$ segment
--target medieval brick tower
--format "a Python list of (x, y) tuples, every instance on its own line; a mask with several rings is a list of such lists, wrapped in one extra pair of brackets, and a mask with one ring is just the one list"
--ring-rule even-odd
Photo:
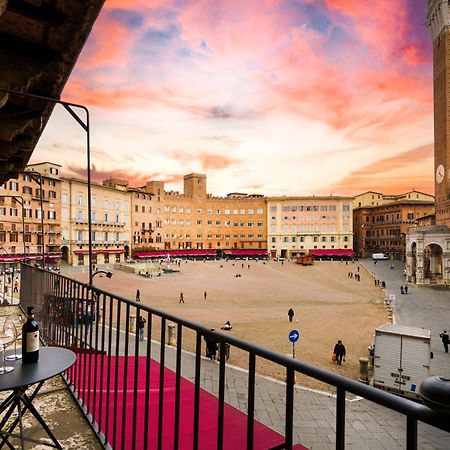
[(441, 284), (439, 285), (450, 286), (450, 5), (448, 0), (427, 0), (428, 7), (426, 23), (430, 33), (433, 45), (433, 79), (434, 101), (434, 130), (435, 208), (436, 224), (420, 228), (414, 228), (408, 231), (406, 238), (406, 281), (421, 285)]
[(433, 43), (434, 118), (434, 138), (435, 182), (436, 224), (450, 226), (450, 6), (449, 1), (437, 0), (428, 0), (427, 24)]

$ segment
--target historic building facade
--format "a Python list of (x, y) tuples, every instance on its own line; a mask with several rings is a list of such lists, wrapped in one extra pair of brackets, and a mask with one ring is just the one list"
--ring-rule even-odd
[(267, 197), (267, 222), (268, 230), (267, 235), (269, 252), (272, 257), (289, 258), (308, 253), (318, 257), (349, 257), (353, 255), (352, 206), (352, 197), (326, 196), (313, 196), (309, 197)]
[(161, 246), (166, 250), (213, 250), (219, 255), (229, 253), (233, 250), (240, 250), (250, 249), (259, 250), (261, 254), (267, 254), (266, 221), (266, 208), (265, 199), (262, 195), (230, 194), (225, 197), (216, 197), (208, 194), (206, 184), (207, 178), (205, 174), (192, 173), (184, 176), (184, 186), (183, 193), (164, 190), (164, 183), (160, 181), (149, 181), (144, 188), (146, 193), (151, 195), (156, 208), (156, 215), (153, 222), (156, 226), (154, 234), (156, 239), (161, 233)]
[(164, 196), (161, 190), (156, 189), (156, 194), (153, 193), (153, 185), (149, 186), (148, 185), (138, 188), (129, 188), (128, 190), (131, 195), (131, 244), (133, 252), (137, 251), (156, 250), (161, 250), (165, 248), (162, 229), (163, 225), (164, 201)]
[(434, 133), (435, 197), (435, 220), (436, 224), (414, 230), (408, 233), (406, 241), (406, 270), (407, 280), (419, 284), (450, 284), (450, 131), (449, 127), (450, 115), (450, 4), (439, 0), (428, 0), (428, 8), (426, 21), (433, 44), (433, 81), (434, 103)]
[(0, 186), (0, 262), (11, 263), (26, 260), (30, 261), (37, 260), (40, 265), (44, 256), (46, 265), (58, 265), (60, 256), (61, 236), (60, 207), (60, 192), (61, 188), (60, 173), (60, 165), (48, 162), (28, 166), (26, 172), (19, 175), (17, 179), (11, 179)]
[[(406, 234), (410, 228), (416, 226), (418, 220), (424, 217), (428, 217), (434, 213), (434, 204), (433, 197), (426, 194), (414, 194), (408, 193), (397, 196), (381, 196), (381, 199), (376, 199), (377, 206), (365, 206), (354, 208), (353, 215), (354, 249), (356, 254), (360, 257), (370, 257), (372, 253), (386, 253), (390, 258), (405, 261)], [(408, 199), (412, 197), (414, 200)], [(423, 198), (423, 200), (416, 199)]]
[(384, 194), (373, 191), (369, 191), (359, 194), (354, 197), (352, 202), (354, 212), (357, 208), (373, 206), (378, 206), (402, 201), (425, 202), (434, 202), (434, 196), (414, 190), (401, 194)]
[[(91, 210), (93, 257), (93, 265), (124, 262), (126, 258), (130, 253), (130, 194), (124, 185), (116, 182), (115, 187), (110, 187), (107, 180), (106, 185), (91, 183)], [(87, 265), (89, 252), (88, 223), (88, 190), (87, 181), (73, 178), (61, 178), (61, 217), (62, 237), (61, 248), (63, 261), (71, 265)]]

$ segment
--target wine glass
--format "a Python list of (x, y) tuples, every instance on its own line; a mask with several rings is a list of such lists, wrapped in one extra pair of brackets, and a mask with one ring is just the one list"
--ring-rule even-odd
[(15, 368), (11, 366), (5, 366), (5, 351), (8, 345), (9, 346), (14, 340), (14, 333), (13, 333), (11, 328), (7, 328), (5, 331), (1, 331), (0, 334), (0, 345), (2, 349), (3, 353), (3, 364), (1, 368), (0, 366), (0, 375), (11, 372)]
[[(19, 331), (21, 328), (20, 326), (18, 331), (17, 327), (14, 323), (14, 319), (11, 317), (12, 318), (7, 318), (4, 323), (3, 330), (6, 335), (6, 331), (9, 330), (10, 332), (9, 334), (13, 333), (12, 334), (14, 338), (14, 354), (6, 356), (4, 360), (11, 361), (15, 361), (21, 359), (22, 357), (21, 353), (17, 353), (17, 341), (20, 337), (21, 332)], [(20, 322), (23, 318), (19, 316), (19, 317)]]

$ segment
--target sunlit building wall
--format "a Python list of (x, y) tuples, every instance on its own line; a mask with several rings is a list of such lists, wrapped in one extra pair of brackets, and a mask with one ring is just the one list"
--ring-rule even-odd
[[(61, 183), (59, 175), (61, 166), (50, 162), (30, 165), (25, 170), (36, 173), (32, 174), (20, 173), (16, 179), (11, 179), (0, 186), (0, 262), (6, 262), (12, 264), (21, 260), (24, 255), (31, 261), (42, 260), (42, 255), (45, 254), (46, 264), (58, 265), (60, 256), (61, 234), (60, 211), (60, 193)], [(41, 208), (41, 188), (42, 192), (42, 211)], [(42, 187), (40, 186), (41, 178), (42, 174)], [(42, 233), (42, 220), (44, 229)]]
[(163, 182), (147, 182), (147, 191), (153, 194), (156, 198), (160, 197), (163, 204), (163, 235), (164, 249), (168, 250), (195, 249), (212, 249), (220, 252), (235, 249), (252, 249), (265, 250), (267, 245), (266, 228), (266, 209), (265, 198), (261, 195), (251, 195), (239, 193), (234, 193), (224, 197), (216, 197), (207, 193), (206, 184), (206, 174), (189, 174), (184, 177), (184, 188), (183, 193), (164, 190)]
[[(123, 185), (114, 187), (92, 183), (91, 188), (93, 264), (108, 264), (124, 262), (130, 251), (130, 194)], [(88, 223), (88, 190), (87, 181), (73, 178), (62, 178), (61, 195), (62, 259), (70, 265), (87, 265), (89, 252)]]
[(289, 258), (308, 253), (326, 257), (341, 256), (351, 256), (353, 248), (352, 213), (352, 198), (335, 196), (310, 196), (306, 197), (267, 197), (268, 248), (272, 257), (278, 257)]
[[(414, 191), (399, 195), (381, 195), (381, 199), (375, 199), (376, 205), (371, 205), (371, 198), (363, 207), (356, 207), (353, 212), (354, 246), (356, 254), (361, 257), (370, 257), (372, 253), (385, 253), (394, 259), (405, 260), (406, 237), (407, 231), (418, 225), (418, 220), (425, 217), (431, 223), (434, 219), (429, 216), (434, 214), (434, 196)], [(354, 198), (360, 198), (366, 194)]]

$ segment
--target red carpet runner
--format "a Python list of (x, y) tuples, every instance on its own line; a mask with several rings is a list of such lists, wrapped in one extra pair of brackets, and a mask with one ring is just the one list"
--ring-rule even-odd
[[(89, 356), (78, 353), (77, 364), (68, 373), (81, 397), (87, 402), (90, 381), (90, 390), (89, 411), (105, 433), (113, 448), (120, 448), (124, 437), (124, 448), (132, 449), (134, 400), (133, 395), (135, 358), (119, 356), (118, 361), (115, 356), (110, 357), (92, 354)], [(217, 437), (218, 399), (201, 388), (200, 395), (199, 449), (211, 450), (216, 448)], [(192, 449), (193, 437), (194, 384), (182, 378), (180, 384), (179, 449)], [(247, 416), (232, 406), (224, 404), (224, 449), (237, 450), (246, 448), (246, 436)], [(164, 450), (173, 448), (175, 400), (175, 373), (165, 367), (164, 374), (163, 418), (163, 437), (162, 446)], [(148, 415), (148, 449), (157, 449), (160, 365), (151, 359), (150, 368), (150, 385)], [(137, 398), (136, 449), (144, 449), (146, 381), (146, 357), (139, 357), (138, 362)], [(284, 442), (283, 436), (255, 420), (254, 425), (254, 449), (268, 449)], [(123, 430), (122, 423), (124, 403), (125, 401), (125, 426)], [(128, 361), (126, 380), (124, 376), (125, 362)], [(110, 381), (107, 387), (108, 373), (108, 365), (110, 365)], [(116, 363), (118, 363), (117, 390), (116, 387)], [(306, 449), (300, 445), (295, 445), (295, 449)], [(103, 376), (101, 376), (101, 366), (103, 358)], [(118, 421), (113, 421), (116, 412)]]

